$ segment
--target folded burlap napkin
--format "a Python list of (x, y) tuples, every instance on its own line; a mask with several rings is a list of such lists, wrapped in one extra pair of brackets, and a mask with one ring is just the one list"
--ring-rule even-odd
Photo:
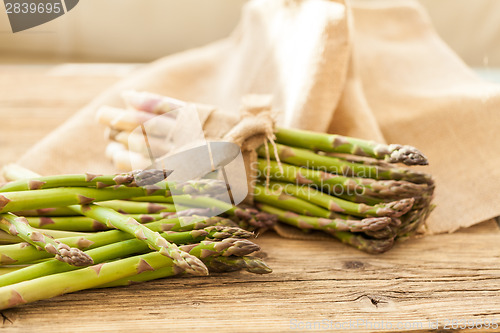
[(500, 87), (482, 81), (438, 38), (426, 14), (416, 1), (406, 0), (337, 1), (315, 0), (252, 0), (245, 6), (240, 24), (229, 38), (204, 47), (161, 59), (105, 92), (66, 123), (35, 146), (20, 159), (20, 164), (42, 174), (114, 171), (104, 154), (106, 142), (103, 138), (103, 128), (95, 124), (95, 110), (100, 105), (123, 106), (119, 94), (125, 89), (150, 91), (189, 101), (214, 105), (218, 109), (207, 118), (238, 117), (242, 96), (249, 93), (272, 94), (274, 98), (274, 109), (279, 110), (278, 125), (336, 133), (364, 138), (416, 146), (428, 156), (431, 164), (426, 170), (434, 175), (437, 183), (436, 200), (437, 207), (428, 221), (427, 228), (430, 233), (449, 232), (500, 215), (500, 136), (497, 131), (500, 120)]

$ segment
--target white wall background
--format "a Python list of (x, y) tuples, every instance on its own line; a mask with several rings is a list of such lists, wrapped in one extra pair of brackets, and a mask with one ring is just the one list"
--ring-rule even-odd
[(500, 67), (500, 0), (419, 0), (427, 9), (436, 29), (441, 36), (448, 44), (453, 49), (470, 65), (476, 67)]
[(80, 0), (79, 4), (64, 16), (38, 27), (22, 32), (12, 34), (2, 3), (0, 6), (0, 52), (11, 56), (14, 52), (26, 57), (38, 53), (46, 56), (55, 55), (61, 60), (72, 58), (94, 61), (150, 61), (159, 57), (195, 46), (200, 46), (228, 35), (238, 22), (240, 10), (246, 0)]
[[(238, 22), (240, 10), (246, 0), (81, 0), (77, 7), (64, 16), (42, 26), (12, 35), (2, 4), (0, 14), (0, 61), (14, 62), (26, 59), (33, 61), (98, 61), (102, 62), (111, 61), (136, 62), (150, 61), (162, 56), (196, 46), (200, 46), (228, 35)], [(500, 67), (500, 0), (419, 0), (428, 10), (438, 32), (448, 43), (469, 65), (477, 67)]]

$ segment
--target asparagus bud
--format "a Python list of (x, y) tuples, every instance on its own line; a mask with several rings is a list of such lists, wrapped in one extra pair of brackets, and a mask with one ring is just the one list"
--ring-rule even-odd
[(74, 266), (86, 266), (94, 264), (92, 258), (77, 248), (72, 248), (58, 240), (52, 239), (42, 233), (35, 230), (30, 226), (25, 218), (16, 216), (12, 214), (4, 214), (0, 216), (2, 220), (2, 229), (5, 225), (9, 233), (22, 239), (28, 243), (34, 246), (41, 251), (45, 251), (55, 256), (56, 259)]

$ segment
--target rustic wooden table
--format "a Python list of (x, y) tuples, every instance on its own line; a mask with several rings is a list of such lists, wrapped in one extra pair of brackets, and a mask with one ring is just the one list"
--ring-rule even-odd
[[(29, 331), (66, 331), (71, 332), (96, 331), (208, 331), (253, 332), (305, 330), (378, 331), (382, 328), (391, 332), (413, 331), (426, 332), (438, 326), (445, 332), (458, 331), (453, 328), (467, 320), (471, 323), (500, 320), (500, 229), (494, 221), (488, 221), (472, 228), (455, 233), (412, 240), (398, 244), (386, 254), (374, 256), (365, 254), (332, 241), (312, 242), (281, 239), (273, 234), (267, 234), (256, 240), (264, 249), (268, 264), (275, 270), (273, 274), (258, 276), (243, 272), (217, 275), (205, 278), (176, 278), (123, 288), (80, 292), (3, 311), (2, 330)], [(136, 65), (61, 65), (57, 66), (0, 66), (0, 165), (14, 161), (33, 144), (63, 122), (100, 92), (135, 69)], [(499, 328), (485, 331), (499, 332)]]

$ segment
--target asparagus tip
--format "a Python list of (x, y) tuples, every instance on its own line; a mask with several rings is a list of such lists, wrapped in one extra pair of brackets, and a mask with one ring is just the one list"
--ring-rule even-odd
[(273, 270), (262, 260), (260, 258), (247, 256), (249, 257), (243, 257), (244, 263), (245, 261), (246, 269), (247, 271), (256, 274), (267, 274), (272, 273)]
[(406, 145), (401, 145), (393, 144), (389, 146), (391, 151), (390, 155), (388, 157), (388, 161), (391, 163), (396, 163), (400, 162), (409, 165), (428, 165), (428, 160), (419, 150), (414, 147)]
[(146, 169), (144, 170), (138, 170), (131, 173), (133, 176), (137, 185), (137, 186), (141, 186), (152, 185), (162, 181), (166, 179), (174, 170), (158, 169)]
[(208, 269), (202, 261), (196, 257), (188, 253), (183, 251), (179, 251), (181, 260), (175, 260), (176, 265), (180, 268), (185, 272), (197, 276), (205, 276), (209, 275)]
[(87, 254), (79, 249), (75, 248), (70, 248), (67, 244), (59, 243), (55, 257), (58, 260), (77, 267), (93, 265), (94, 263), (93, 259)]
[(378, 208), (381, 210), (387, 210), (387, 216), (393, 217), (396, 218), (401, 216), (407, 213), (413, 207), (415, 200), (414, 198), (407, 198), (403, 199), (387, 203), (384, 206), (384, 208)]
[(361, 220), (362, 226), (362, 231), (370, 230), (371, 231), (375, 231), (380, 230), (384, 228), (389, 225), (392, 221), (393, 220), (389, 217), (372, 217), (368, 218), (365, 218)]
[(250, 241), (245, 239), (227, 238), (220, 243), (231, 244), (229, 246), (224, 254), (226, 256), (234, 255), (237, 256), (244, 256), (254, 252), (260, 250), (260, 246)]
[(204, 229), (209, 233), (214, 232), (211, 237), (216, 239), (235, 238), (249, 238), (255, 235), (251, 232), (246, 230), (239, 227), (221, 226), (211, 226)]

